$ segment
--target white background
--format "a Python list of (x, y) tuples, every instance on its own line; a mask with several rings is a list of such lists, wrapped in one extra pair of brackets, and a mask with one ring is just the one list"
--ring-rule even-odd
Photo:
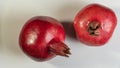
[[(120, 38), (120, 23), (119, 25), (120, 17), (120, 0), (0, 0), (0, 68), (120, 68), (120, 42), (119, 44)], [(37, 62), (31, 59), (24, 54), (21, 50), (19, 46), (18, 41), (19, 33), (22, 27), (27, 20), (34, 16), (41, 16), (39, 15), (50, 16), (54, 18), (55, 18), (61, 22), (62, 20), (63, 25), (65, 26), (66, 34), (67, 34), (65, 43), (68, 44), (71, 49), (72, 55), (68, 58), (58, 56), (54, 58), (51, 60), (44, 62)], [(98, 3), (106, 6), (110, 8), (114, 11), (117, 16), (118, 21), (117, 24), (115, 31), (113, 34), (113, 35), (107, 44), (103, 46), (99, 47), (93, 47), (87, 46), (81, 43), (76, 39), (75, 34), (73, 30), (71, 25), (73, 21), (76, 14), (80, 9), (89, 4), (90, 3)], [(63, 21), (67, 21), (65, 22), (63, 23)]]

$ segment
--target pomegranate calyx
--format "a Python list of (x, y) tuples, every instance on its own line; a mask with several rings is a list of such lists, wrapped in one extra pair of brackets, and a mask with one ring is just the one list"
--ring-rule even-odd
[(100, 32), (99, 31), (100, 25), (101, 27), (100, 22), (96, 21), (93, 21), (89, 23), (88, 27), (88, 31), (90, 35), (99, 36)]
[(50, 51), (57, 55), (64, 56), (65, 57), (69, 57), (70, 54), (71, 56), (71, 52), (69, 51), (70, 49), (67, 45), (61, 42), (57, 42), (57, 43), (50, 44), (49, 49)]

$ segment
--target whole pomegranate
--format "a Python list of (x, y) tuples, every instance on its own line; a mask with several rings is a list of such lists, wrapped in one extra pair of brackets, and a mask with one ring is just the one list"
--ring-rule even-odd
[(74, 27), (79, 40), (84, 43), (88, 45), (95, 46), (100, 46), (105, 44), (109, 40), (113, 33), (117, 23), (116, 15), (115, 14), (112, 10), (107, 7), (97, 4), (91, 4), (85, 7), (80, 11), (79, 11), (74, 20)]
[(19, 39), (19, 43), (22, 50), (29, 56), (33, 59), (40, 61), (43, 61), (48, 60), (56, 56), (57, 55), (68, 57), (68, 54), (70, 54), (70, 50), (69, 52), (70, 48), (65, 44), (64, 45), (65, 36), (65, 32), (63, 26), (56, 20), (50, 17), (44, 16), (38, 16), (34, 17), (27, 21), (25, 25), (23, 27), (20, 33)]

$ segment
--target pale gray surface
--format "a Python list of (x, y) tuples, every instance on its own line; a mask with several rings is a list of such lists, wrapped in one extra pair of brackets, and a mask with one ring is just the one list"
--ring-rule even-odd
[[(120, 25), (119, 21), (120, 17), (120, 8), (119, 10), (120, 3), (119, 5), (120, 1), (118, 0), (104, 0), (102, 1), (94, 0), (53, 0), (4, 0), (4, 2), (0, 2), (4, 4), (2, 11), (3, 11), (2, 16), (1, 18), (2, 22), (0, 22), (1, 30), (2, 34), (0, 34), (0, 39), (2, 36), (2, 45), (0, 45), (0, 51), (2, 50), (4, 51), (0, 52), (0, 68), (120, 68), (120, 47), (119, 43), (120, 39), (120, 32), (119, 34)], [(36, 62), (27, 57), (21, 50), (18, 44), (18, 38), (20, 30), (24, 23), (29, 19), (34, 16), (39, 16), (37, 15), (42, 15), (49, 16), (53, 17), (61, 21), (65, 28), (67, 33), (66, 41), (66, 45), (67, 43), (71, 49), (72, 54), (69, 58), (59, 57), (59, 56), (49, 61), (45, 62)], [(118, 23), (114, 33), (112, 37), (106, 45), (101, 47), (93, 47), (87, 46), (79, 42), (76, 38), (72, 29), (71, 22), (76, 14), (81, 8), (90, 3), (94, 3), (95, 2), (100, 3), (109, 7), (114, 10), (116, 14), (118, 19)], [(69, 25), (71, 26), (66, 26), (66, 24)], [(70, 31), (67, 29), (71, 29)]]

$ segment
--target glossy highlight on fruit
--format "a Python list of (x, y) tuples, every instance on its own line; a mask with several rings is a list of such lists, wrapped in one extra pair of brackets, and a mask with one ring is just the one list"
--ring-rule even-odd
[(35, 17), (34, 17), (27, 21), (23, 27), (20, 33), (19, 39), (19, 43), (21, 48), (24, 52), (26, 54), (33, 59), (39, 61), (43, 61), (48, 60), (56, 56), (57, 55), (68, 57), (69, 57), (68, 54), (71, 54), (69, 50), (71, 49), (64, 43), (65, 37), (65, 32), (63, 26), (58, 21), (53, 18), (46, 16), (37, 16)]
[(113, 33), (117, 23), (117, 19), (115, 14), (113, 10), (109, 8), (102, 5), (96, 4), (89, 4), (89, 5), (85, 7), (80, 11), (79, 11), (74, 20), (74, 27), (79, 40), (83, 43), (87, 44), (88, 45), (95, 46), (99, 46), (103, 45), (108, 42), (108, 41), (111, 37)]

